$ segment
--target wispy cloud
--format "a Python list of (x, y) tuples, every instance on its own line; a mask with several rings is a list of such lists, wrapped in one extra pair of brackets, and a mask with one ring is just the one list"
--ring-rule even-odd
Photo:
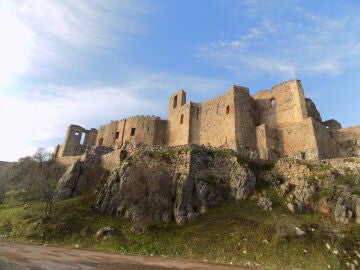
[(199, 56), (242, 75), (254, 77), (266, 74), (280, 76), (284, 78), (293, 78), (300, 75), (319, 74), (337, 74), (350, 65), (359, 65), (360, 55), (360, 20), (358, 16), (358, 9), (349, 10), (346, 15), (336, 16), (326, 16), (312, 13), (296, 1), (290, 5), (284, 1), (280, 0), (266, 2), (253, 0), (240, 2), (242, 15), (247, 17), (252, 23), (250, 27), (243, 29), (239, 18), (239, 30), (224, 37), (220, 37), (218, 41), (203, 44), (198, 50)]
[(150, 10), (150, 6), (143, 0), (134, 2), (129, 0), (94, 0), (90, 1), (82, 0), (73, 1), (69, 0), (58, 1), (54, 0), (34, 0), (30, 1), (12, 0), (1, 0), (0, 5), (0, 34), (1, 38), (0, 47), (0, 84), (7, 82), (15, 76), (31, 71), (43, 74), (54, 68), (69, 68), (73, 66), (75, 60), (79, 61), (90, 56), (95, 51), (99, 52), (116, 45), (117, 49), (131, 34), (141, 32), (141, 27), (136, 20), (136, 16)]
[(7, 130), (0, 133), (0, 160), (15, 160), (19, 157), (33, 153), (36, 148), (40, 146), (50, 147), (62, 142), (67, 126), (72, 123), (81, 125), (86, 128), (97, 127), (111, 121), (134, 115), (157, 115), (165, 117), (168, 97), (178, 89), (182, 88), (199, 97), (212, 95), (219, 91), (223, 92), (226, 85), (224, 81), (219, 80), (172, 73), (138, 73), (131, 75), (125, 83), (117, 85), (90, 85), (81, 87), (65, 86), (45, 86), (37, 87), (32, 91), (26, 91), (16, 97), (12, 95), (3, 95), (0, 100), (0, 115), (7, 116), (2, 118), (1, 123)]

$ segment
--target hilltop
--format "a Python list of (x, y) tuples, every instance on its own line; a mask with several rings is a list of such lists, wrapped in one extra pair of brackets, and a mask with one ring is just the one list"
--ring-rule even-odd
[(254, 267), (261, 269), (346, 269), (350, 267), (356, 269), (360, 254), (359, 200), (360, 158), (343, 158), (318, 161), (308, 161), (287, 158), (271, 161), (243, 159), (236, 151), (190, 145), (173, 147), (165, 146), (152, 146), (136, 143), (126, 143), (120, 148), (96, 147), (76, 159), (57, 160), (68, 168), (59, 181), (54, 194), (57, 201), (51, 215), (43, 218), (43, 205), (38, 200), (31, 200), (23, 207), (23, 200), (16, 191), (8, 192), (4, 204), (0, 205), (0, 234), (3, 239), (23, 240), (117, 251), (121, 253), (173, 257)]

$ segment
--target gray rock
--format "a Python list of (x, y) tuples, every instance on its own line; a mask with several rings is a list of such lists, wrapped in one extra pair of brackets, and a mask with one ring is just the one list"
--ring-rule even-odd
[(258, 201), (258, 206), (259, 206), (265, 210), (270, 211), (272, 211), (272, 207), (273, 203), (272, 202), (269, 198), (261, 197), (260, 197)]
[(177, 223), (182, 224), (197, 218), (199, 214), (203, 213), (212, 208), (221, 204), (230, 199), (244, 199), (250, 195), (254, 188), (256, 180), (254, 173), (250, 168), (238, 164), (236, 157), (229, 157), (220, 155), (210, 154), (206, 151), (190, 151), (180, 155), (169, 158), (168, 153), (148, 154), (152, 151), (146, 151), (136, 154), (132, 154), (130, 163), (125, 160), (121, 166), (110, 175), (100, 193), (95, 208), (102, 213), (115, 216), (124, 216), (136, 223), (133, 230), (141, 233), (143, 224), (155, 224), (162, 221), (168, 222), (175, 219)]
[(72, 197), (77, 184), (81, 173), (82, 161), (78, 160), (70, 166), (59, 180), (57, 187), (55, 191), (54, 199), (57, 200), (64, 200), (69, 198)]
[(292, 201), (294, 202), (290, 202), (286, 204), (287, 208), (292, 212), (296, 214), (299, 214), (304, 212), (305, 208), (305, 207), (304, 203), (303, 203), (299, 201)]
[(231, 195), (232, 195), (234, 199), (241, 200), (247, 198), (251, 193), (254, 189), (256, 182), (256, 178), (254, 174), (249, 168), (240, 166), (235, 166), (235, 167), (232, 172), (231, 177), (230, 185), (231, 189)]
[(350, 197), (340, 196), (337, 201), (335, 208), (334, 215), (336, 221), (344, 223), (348, 223), (354, 220), (355, 216), (354, 212), (351, 207), (352, 202), (352, 198)]
[(303, 236), (307, 234), (304, 232), (304, 231), (297, 227), (295, 227), (295, 232), (297, 236)]
[(305, 204), (306, 205), (308, 205), (312, 203), (318, 190), (318, 187), (314, 181), (308, 180), (302, 180), (300, 183), (300, 185), (296, 186), (294, 193), (294, 197), (299, 201)]
[(104, 238), (109, 239), (111, 237), (111, 233), (115, 231), (115, 228), (111, 226), (107, 226), (102, 228), (96, 232), (96, 237), (100, 238)]

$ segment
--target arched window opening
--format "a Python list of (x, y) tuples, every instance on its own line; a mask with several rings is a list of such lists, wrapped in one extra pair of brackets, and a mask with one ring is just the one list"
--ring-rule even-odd
[(180, 118), (180, 124), (183, 124), (184, 119), (184, 115), (182, 114)]
[(271, 107), (275, 107), (276, 106), (276, 102), (275, 98), (272, 98), (270, 101)]
[(99, 146), (103, 145), (103, 138), (100, 138), (99, 141)]
[(227, 105), (226, 110), (226, 111), (227, 116), (230, 112), (230, 107), (231, 106)]
[(177, 104), (178, 96), (176, 95), (173, 100), (173, 108), (174, 110), (177, 106)]

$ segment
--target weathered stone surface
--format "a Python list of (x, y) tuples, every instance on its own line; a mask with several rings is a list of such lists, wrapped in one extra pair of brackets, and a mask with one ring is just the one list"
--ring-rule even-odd
[(307, 180), (302, 180), (299, 185), (295, 187), (294, 195), (295, 199), (301, 202), (305, 205), (308, 205), (312, 203), (314, 199), (317, 192), (318, 188), (317, 184), (313, 181)]
[(272, 201), (268, 198), (262, 197), (260, 197), (258, 201), (258, 206), (259, 206), (265, 210), (270, 211), (272, 210), (272, 205), (273, 205)]
[(58, 185), (56, 189), (54, 198), (57, 200), (64, 200), (69, 198), (72, 197), (77, 185), (78, 181), (80, 177), (81, 171), (82, 162), (78, 160), (69, 167), (64, 174), (59, 180)]
[(120, 167), (110, 175), (98, 198), (96, 209), (102, 213), (110, 215), (125, 216), (132, 220), (136, 225), (134, 229), (141, 232), (141, 224), (156, 223), (162, 221), (169, 221), (174, 220), (180, 224), (193, 220), (200, 214), (230, 199), (243, 199), (250, 195), (254, 188), (256, 180), (254, 173), (247, 167), (239, 164), (234, 156), (200, 148), (190, 150), (180, 150), (175, 154), (161, 151), (139, 152), (132, 155), (130, 160), (125, 160)]
[(357, 197), (347, 192), (342, 192), (338, 198), (336, 202), (334, 213), (335, 220), (339, 222), (345, 223), (349, 223), (350, 222), (355, 221), (359, 223), (360, 201)]
[(287, 182), (282, 184), (281, 184), (279, 188), (278, 194), (282, 197), (289, 193), (291, 189), (291, 184)]
[(333, 119), (329, 119), (331, 120), (324, 121), (323, 124), (327, 127), (331, 129), (336, 129), (334, 130), (340, 129), (342, 128), (341, 123), (340, 124), (337, 120)]
[(251, 96), (248, 88), (234, 85), (222, 95), (199, 103), (186, 102), (186, 94), (184, 90), (177, 91), (169, 97), (166, 121), (154, 116), (135, 116), (124, 119), (113, 121), (96, 129), (88, 130), (77, 125), (69, 125), (63, 144), (56, 147), (55, 156), (60, 159), (64, 157), (81, 156), (92, 146), (104, 146), (119, 149), (125, 142), (142, 143), (150, 145), (168, 145), (173, 146), (193, 144), (232, 149), (238, 152), (242, 156), (254, 159), (260, 158), (273, 160), (282, 157), (291, 157), (304, 160), (315, 160), (339, 157), (360, 156), (360, 126), (342, 129), (340, 124), (334, 120), (322, 122), (321, 116), (315, 105), (310, 99), (306, 99), (300, 80), (290, 80), (274, 86), (270, 89), (261, 91)]

